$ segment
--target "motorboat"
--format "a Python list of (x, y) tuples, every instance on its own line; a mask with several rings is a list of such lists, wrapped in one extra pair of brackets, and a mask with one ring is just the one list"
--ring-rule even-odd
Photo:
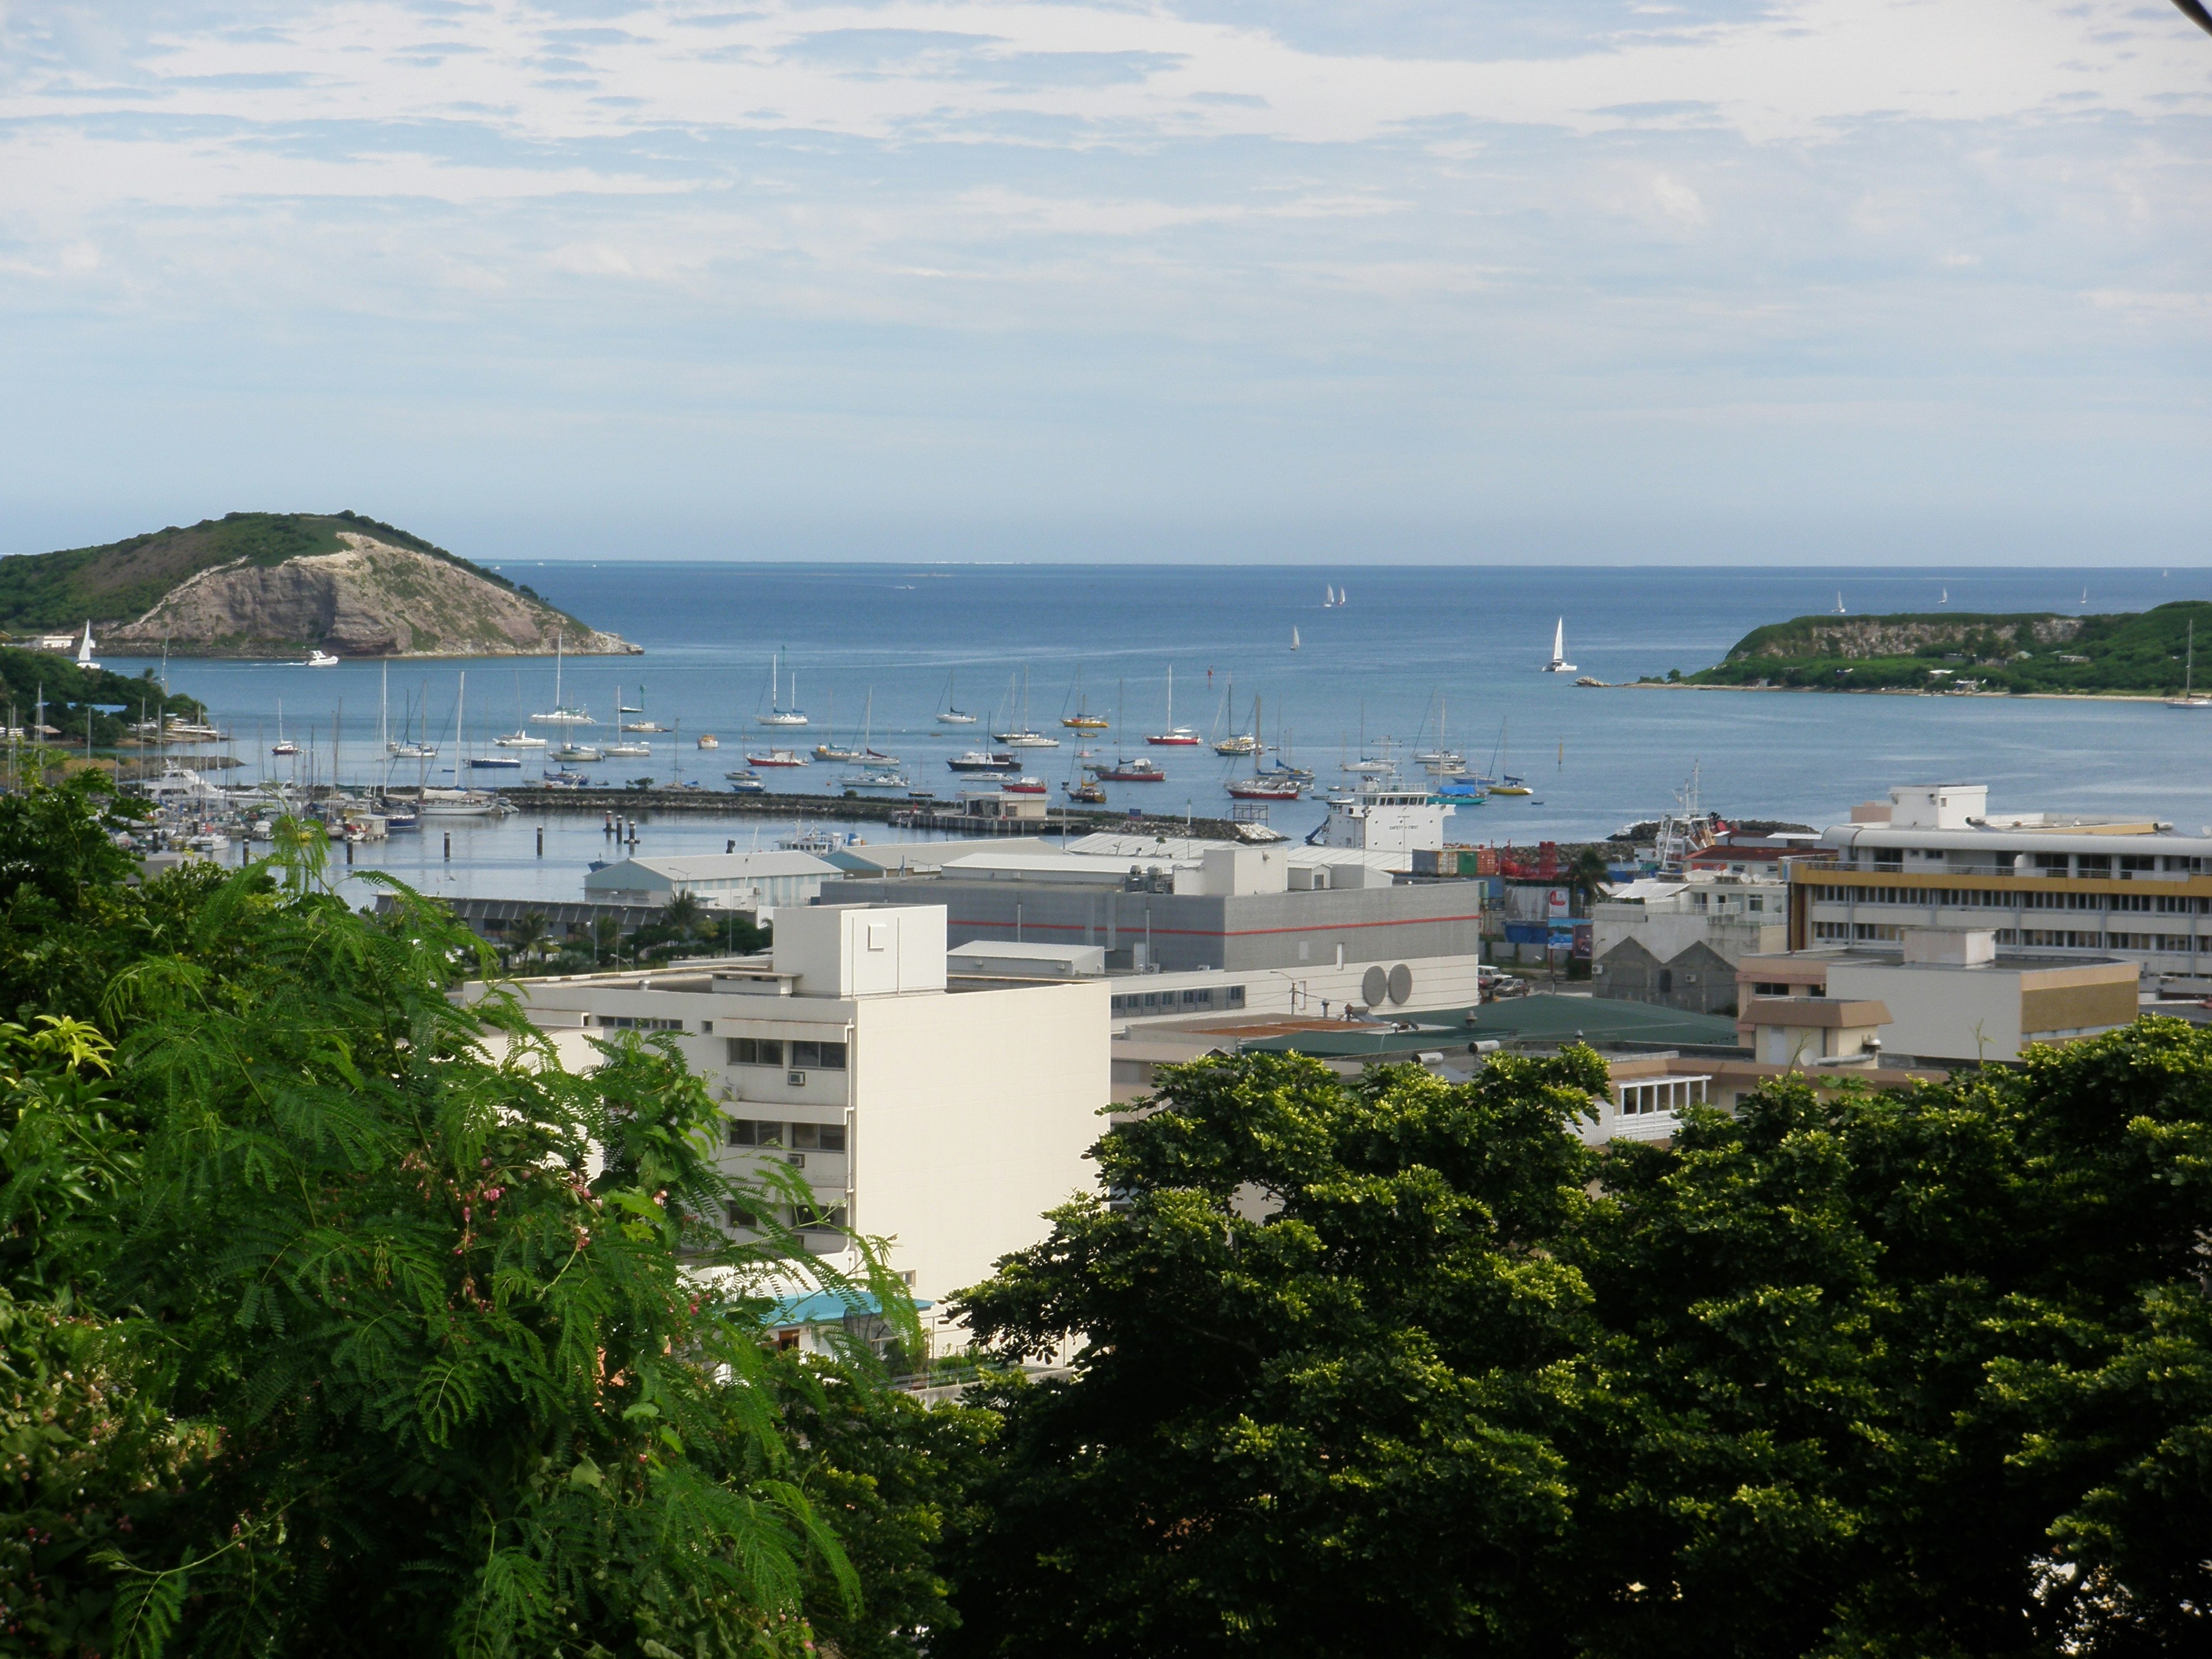
[(318, 648), (313, 648), (304, 665), (313, 669), (337, 665), (341, 659), (337, 656)]
[(511, 733), (496, 737), (492, 740), (495, 747), (505, 749), (540, 750), (548, 747), (548, 739), (519, 730)]
[(702, 750), (714, 750), (719, 749), (719, 738), (715, 734), (709, 732), (699, 734), (696, 740), (696, 747)]
[(994, 740), (1012, 748), (1035, 748), (1042, 749), (1059, 748), (1060, 739), (1030, 730), (1021, 730), (1013, 732), (992, 733)]
[(1001, 793), (1028, 795), (1041, 795), (1048, 793), (1048, 787), (1044, 781), (1024, 775), (1001, 778), (999, 786)]
[(735, 793), (758, 793), (766, 792), (766, 782), (750, 769), (729, 771), (725, 775)]
[(788, 749), (775, 748), (763, 754), (749, 752), (744, 757), (747, 765), (753, 768), (793, 769), (811, 764), (806, 758)]
[(965, 773), (994, 772), (1020, 772), (1024, 763), (1010, 752), (971, 750), (947, 759), (946, 764), (952, 771)]

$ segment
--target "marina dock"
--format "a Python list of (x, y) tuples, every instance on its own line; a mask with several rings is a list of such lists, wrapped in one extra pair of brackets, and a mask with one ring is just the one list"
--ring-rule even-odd
[[(514, 787), (498, 790), (499, 797), (525, 813), (614, 814), (623, 817), (668, 812), (715, 817), (820, 819), (884, 823), (903, 828), (957, 830), (969, 836), (1064, 836), (1146, 828), (1224, 840), (1237, 840), (1241, 826), (1222, 818), (1164, 813), (1143, 814), (1049, 808), (1042, 817), (991, 817), (961, 811), (957, 803), (848, 795), (720, 793), (676, 788), (647, 790)], [(394, 799), (404, 799), (408, 792), (393, 791)]]

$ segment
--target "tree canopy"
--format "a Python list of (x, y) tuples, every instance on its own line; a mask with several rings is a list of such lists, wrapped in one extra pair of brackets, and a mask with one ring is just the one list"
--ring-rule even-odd
[(1644, 1655), (2124, 1655), (2197, 1650), (2204, 1640), (2212, 1516), (2212, 1324), (2203, 1276), (2212, 1191), (2212, 1037), (2174, 1020), (2149, 1020), (2114, 1036), (2032, 1054), (2025, 1066), (1886, 1096), (1777, 1084), (1729, 1116), (1699, 1111), (1674, 1144), (1589, 1151), (1562, 1131), (1606, 1082), (1595, 1054), (1497, 1060), (1463, 1086), (1398, 1066), (1346, 1084), (1316, 1061), (1256, 1054), (1169, 1071), (1158, 1109), (1101, 1143), (1101, 1194), (1059, 1210), (1049, 1241), (1012, 1258), (966, 1301), (977, 1333), (1003, 1357), (1079, 1348), (1066, 1379), (997, 1393), (1006, 1441), (966, 1550), (963, 1653)]

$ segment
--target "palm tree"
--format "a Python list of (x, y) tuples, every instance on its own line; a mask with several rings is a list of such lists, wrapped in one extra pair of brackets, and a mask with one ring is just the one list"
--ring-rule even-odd
[(508, 931), (507, 942), (511, 951), (518, 957), (527, 958), (533, 956), (542, 958), (545, 947), (550, 942), (550, 930), (545, 918), (542, 914), (532, 911), (520, 918)]
[(1581, 894), (1583, 913), (1587, 915), (1601, 887), (1611, 879), (1609, 866), (1602, 851), (1595, 845), (1585, 845), (1577, 851), (1567, 866), (1566, 878), (1570, 889)]
[(696, 932), (705, 919), (705, 908), (696, 896), (690, 891), (679, 891), (664, 906), (658, 919), (659, 925), (680, 938), (687, 938)]

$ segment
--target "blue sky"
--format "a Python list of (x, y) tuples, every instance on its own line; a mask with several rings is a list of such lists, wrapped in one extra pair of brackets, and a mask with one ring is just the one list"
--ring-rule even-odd
[(0, 550), (82, 544), (242, 507), (356, 507), (484, 557), (590, 556), (2164, 563), (2212, 559), (2207, 344), (2212, 344), (2212, 43), (2162, 0), (1445, 0), (818, 3), (755, 0), (135, 0), (131, 5), (0, 0)]

